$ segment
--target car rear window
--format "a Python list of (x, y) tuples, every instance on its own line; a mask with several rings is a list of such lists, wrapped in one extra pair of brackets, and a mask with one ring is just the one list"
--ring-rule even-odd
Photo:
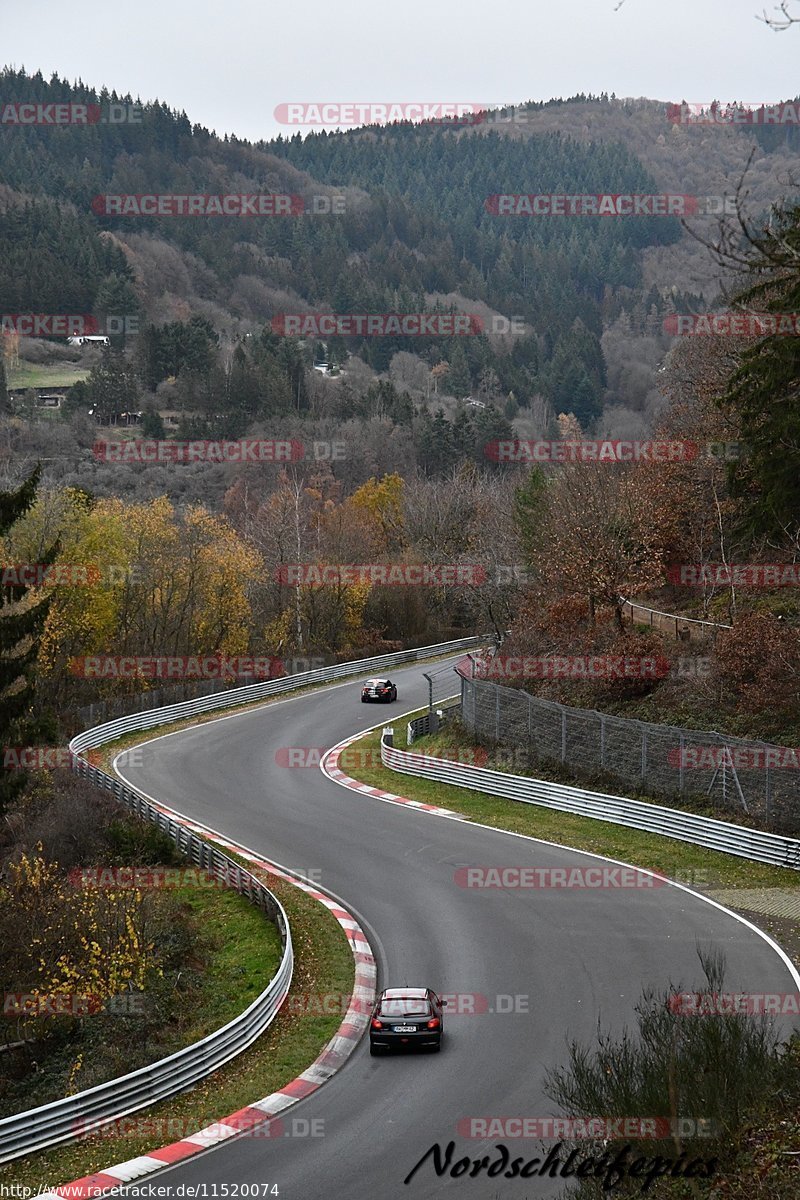
[(431, 1009), (429, 1002), (423, 998), (395, 998), (382, 1000), (380, 1014), (387, 1017), (397, 1017), (426, 1016), (430, 1015)]

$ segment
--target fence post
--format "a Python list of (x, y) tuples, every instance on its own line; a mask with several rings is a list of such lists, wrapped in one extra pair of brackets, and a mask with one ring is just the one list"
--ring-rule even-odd
[(647, 771), (647, 750), (648, 748), (647, 733), (646, 729), (642, 729), (642, 735), (641, 758), (641, 779), (643, 783), (646, 781)]
[(601, 713), (600, 716), (600, 764), (601, 770), (605, 765), (605, 715)]
[(681, 732), (679, 739), (679, 794), (683, 794), (684, 788), (684, 754), (685, 738), (683, 733)]
[(500, 704), (499, 685), (495, 684), (495, 741), (499, 743), (500, 737)]
[(533, 740), (532, 735), (532, 697), (529, 693), (527, 697), (528, 709), (528, 749), (531, 749)]
[(769, 756), (765, 754), (765, 768), (766, 772), (765, 777), (765, 819), (769, 822), (771, 803), (771, 778), (769, 762)]
[(566, 726), (566, 709), (562, 705), (561, 710), (561, 762), (563, 765), (566, 761), (566, 735), (567, 731)]

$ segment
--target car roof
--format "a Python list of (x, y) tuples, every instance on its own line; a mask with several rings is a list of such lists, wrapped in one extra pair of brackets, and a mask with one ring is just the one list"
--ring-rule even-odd
[(382, 997), (387, 999), (402, 998), (424, 998), (427, 994), (427, 988), (412, 988), (392, 988), (384, 990)]

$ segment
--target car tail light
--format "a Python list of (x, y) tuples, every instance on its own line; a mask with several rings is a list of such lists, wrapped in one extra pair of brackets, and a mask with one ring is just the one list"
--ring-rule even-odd
[(376, 1018), (373, 1018), (371, 1022), (371, 1027), (374, 1029), (382, 1029), (382, 1022)]
[(427, 1029), (438, 1029), (441, 1023), (439, 1018), (433, 1018), (427, 1022)]

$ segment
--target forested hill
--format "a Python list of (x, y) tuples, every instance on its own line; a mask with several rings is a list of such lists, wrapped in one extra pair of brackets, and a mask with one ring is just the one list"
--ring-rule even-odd
[[(142, 105), (140, 122), (57, 128), (0, 126), (0, 307), (5, 311), (84, 311), (137, 302), (148, 319), (160, 324), (195, 313), (220, 330), (251, 328), (284, 311), (331, 309), (343, 313), (429, 310), (435, 306), (495, 312), (524, 320), (528, 329), (509, 352), (485, 337), (461, 339), (351, 339), (339, 351), (357, 352), (381, 372), (401, 348), (449, 363), (454, 394), (467, 395), (487, 368), (495, 371), (501, 395), (512, 391), (522, 407), (537, 395), (591, 424), (607, 398), (608, 374), (600, 338), (621, 319), (633, 334), (660, 334), (663, 314), (699, 303), (699, 297), (643, 275), (647, 255), (667, 254), (686, 237), (673, 217), (501, 217), (487, 210), (486, 198), (495, 193), (653, 193), (686, 190), (680, 178), (659, 178), (657, 153), (647, 165), (628, 148), (632, 127), (665, 122), (662, 104), (579, 98), (530, 107), (531, 122), (522, 136), (518, 127), (400, 126), (280, 139), (255, 145), (228, 136), (220, 138), (158, 102)], [(107, 217), (92, 210), (93, 198), (103, 194), (267, 192), (344, 197), (344, 212), (291, 217)], [(7, 70), (0, 77), (0, 96), (18, 101), (134, 104), (133, 98)], [(679, 131), (687, 140), (686, 173), (690, 175), (705, 153), (691, 131)], [(586, 112), (606, 122), (604, 133), (586, 138)], [(762, 155), (794, 153), (788, 134)], [(732, 162), (741, 156), (737, 132), (716, 142), (734, 147)], [(641, 145), (652, 148), (657, 137), (640, 136)], [(616, 402), (635, 404), (643, 398), (624, 395)]]

